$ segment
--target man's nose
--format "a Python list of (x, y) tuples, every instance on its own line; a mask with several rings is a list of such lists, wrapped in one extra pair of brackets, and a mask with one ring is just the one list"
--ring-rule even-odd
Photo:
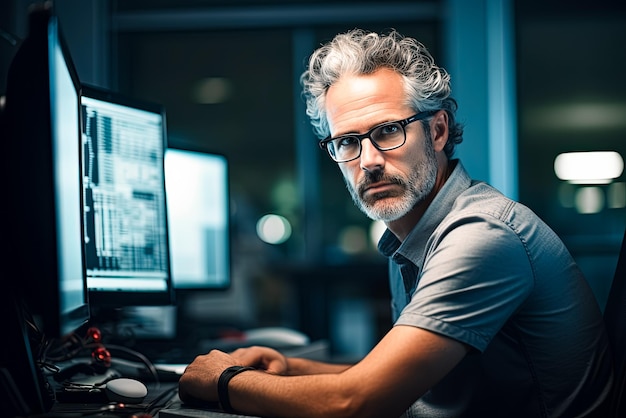
[(383, 152), (377, 149), (373, 144), (369, 138), (361, 140), (361, 145), (360, 166), (362, 170), (369, 171), (373, 171), (378, 170), (384, 167), (384, 160)]

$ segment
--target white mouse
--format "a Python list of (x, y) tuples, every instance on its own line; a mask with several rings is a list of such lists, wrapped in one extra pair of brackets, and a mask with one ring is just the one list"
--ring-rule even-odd
[(141, 382), (137, 380), (128, 378), (116, 378), (107, 382), (105, 386), (105, 392), (109, 400), (113, 402), (117, 402), (134, 404), (141, 403), (148, 394), (147, 387)]
[(258, 345), (264, 345), (280, 347), (287, 346), (304, 346), (310, 343), (308, 336), (300, 332), (290, 328), (278, 327), (262, 327), (249, 330), (244, 332), (245, 342)]

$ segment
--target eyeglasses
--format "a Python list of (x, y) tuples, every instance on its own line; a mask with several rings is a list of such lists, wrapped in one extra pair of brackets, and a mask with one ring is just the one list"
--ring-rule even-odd
[(384, 123), (373, 128), (366, 133), (362, 134), (351, 134), (343, 135), (333, 138), (329, 137), (320, 141), (319, 144), (320, 148), (325, 149), (333, 160), (338, 163), (351, 161), (360, 157), (362, 148), (361, 143), (364, 139), (369, 138), (373, 146), (380, 151), (389, 151), (401, 147), (406, 142), (406, 134), (405, 127), (411, 123), (434, 115), (439, 110), (432, 110), (418, 113), (406, 119), (397, 121)]

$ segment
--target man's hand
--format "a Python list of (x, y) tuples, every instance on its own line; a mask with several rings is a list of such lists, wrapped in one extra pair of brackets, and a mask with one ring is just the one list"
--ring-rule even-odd
[(179, 381), (179, 397), (184, 402), (195, 401), (218, 402), (218, 397), (217, 386), (220, 375), (226, 368), (236, 365), (244, 365), (233, 357), (223, 352), (213, 349), (210, 353), (196, 357), (193, 362), (188, 365)]
[(248, 348), (240, 348), (231, 353), (231, 357), (244, 366), (250, 366), (267, 372), (268, 373), (278, 375), (285, 375), (289, 374), (289, 367), (287, 358), (276, 350), (266, 347), (253, 346)]

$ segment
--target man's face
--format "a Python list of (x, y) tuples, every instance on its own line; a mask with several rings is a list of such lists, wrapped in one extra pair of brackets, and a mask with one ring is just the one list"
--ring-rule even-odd
[[(401, 218), (428, 196), (433, 189), (437, 178), (437, 159), (430, 136), (425, 133), (420, 122), (413, 122), (405, 127), (406, 133), (406, 141), (404, 145), (394, 150), (378, 151), (367, 138), (361, 142), (362, 149), (360, 158), (339, 165), (347, 186), (356, 205), (370, 218), (387, 222), (394, 221)], [(412, 116), (415, 112), (406, 102), (401, 76), (389, 69), (381, 69), (371, 75), (345, 76), (329, 88), (326, 100), (327, 112), (332, 136), (353, 133), (364, 133), (373, 127), (382, 123), (400, 120)]]

